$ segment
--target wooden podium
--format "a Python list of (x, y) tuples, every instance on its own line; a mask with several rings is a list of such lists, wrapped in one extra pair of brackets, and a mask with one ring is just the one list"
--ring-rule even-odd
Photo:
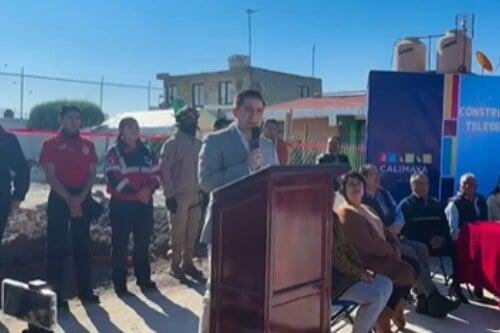
[(254, 332), (330, 332), (331, 237), (332, 203), (332, 185), (335, 177), (347, 171), (345, 166), (310, 166), (306, 167), (272, 167), (224, 187), (214, 192), (211, 286), (210, 332), (225, 333)]

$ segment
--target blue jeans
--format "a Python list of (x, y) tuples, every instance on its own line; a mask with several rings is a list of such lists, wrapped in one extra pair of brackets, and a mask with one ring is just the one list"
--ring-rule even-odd
[(354, 284), (342, 294), (339, 300), (355, 302), (359, 304), (359, 309), (354, 320), (354, 323), (352, 332), (357, 333), (365, 333), (370, 331), (375, 324), (380, 314), (386, 305), (393, 289), (393, 285), (390, 279), (381, 275), (376, 275), (372, 283), (369, 283), (361, 281)]

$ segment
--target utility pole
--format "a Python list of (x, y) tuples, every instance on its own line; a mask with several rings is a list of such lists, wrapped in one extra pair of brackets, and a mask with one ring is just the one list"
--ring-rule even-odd
[(251, 24), (251, 15), (257, 12), (257, 10), (251, 9), (247, 9), (246, 12), (248, 16), (248, 54), (250, 61), (250, 65), (252, 62), (252, 43)]
[(23, 113), (24, 95), (24, 67), (21, 67), (20, 87), (20, 118), (23, 119)]
[(312, 76), (314, 79), (315, 71), (315, 44), (313, 44), (312, 51)]

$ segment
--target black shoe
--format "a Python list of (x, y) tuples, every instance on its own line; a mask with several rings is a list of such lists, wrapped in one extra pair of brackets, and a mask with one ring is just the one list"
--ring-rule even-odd
[(463, 304), (470, 304), (468, 300), (463, 294), (460, 286), (458, 285), (452, 285), (449, 290), (449, 292), (450, 296), (454, 296)]
[(481, 288), (474, 288), (473, 295), (473, 299), (478, 302), (483, 304), (490, 305), (497, 305), (497, 301), (496, 301), (493, 299), (488, 298), (484, 296), (483, 289)]
[(428, 303), (427, 298), (423, 295), (418, 295), (417, 298), (417, 302), (415, 310), (417, 314), (418, 313), (420, 314), (427, 315), (428, 313)]
[(206, 278), (204, 276), (203, 272), (197, 269), (194, 265), (195, 264), (189, 264), (187, 265), (183, 265), (182, 268), (183, 273), (187, 275), (192, 277), (194, 279), (201, 282), (206, 282)]
[(131, 294), (126, 286), (127, 285), (122, 285), (124, 286), (116, 286), (114, 287), (115, 293), (116, 293), (118, 297), (122, 297), (126, 296), (131, 295)]
[(79, 297), (82, 303), (87, 304), (99, 304), (100, 302), (100, 298), (92, 292), (89, 292), (89, 293), (81, 295), (79, 295)]
[(68, 310), (69, 312), (69, 304), (67, 300), (63, 299), (58, 299), (57, 304), (57, 308), (61, 310)]
[(156, 290), (156, 284), (154, 281), (150, 280), (144, 282), (138, 283), (137, 284), (140, 288), (143, 291), (147, 291)]
[(436, 292), (440, 301), (442, 305), (442, 306), (446, 308), (449, 313), (458, 309), (462, 303), (462, 302), (458, 300), (454, 301), (444, 296), (437, 292)]
[(169, 270), (169, 274), (175, 278), (182, 282), (187, 280), (186, 279), (186, 278), (183, 271), (179, 266), (180, 265), (172, 264), (171, 263)]
[(445, 318), (448, 314), (450, 312), (456, 309), (462, 303), (459, 301), (453, 302), (449, 300), (445, 297), (441, 295), (437, 290), (428, 298), (428, 315), (435, 318)]

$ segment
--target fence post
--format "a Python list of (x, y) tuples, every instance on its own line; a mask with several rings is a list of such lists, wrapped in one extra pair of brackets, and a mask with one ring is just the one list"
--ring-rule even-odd
[(99, 105), (101, 110), (102, 110), (103, 96), (104, 77), (102, 75), (100, 83), (100, 100)]
[(151, 106), (151, 81), (148, 81), (147, 97), (148, 101), (147, 106), (148, 104), (148, 110), (150, 110)]
[(20, 86), (20, 118), (23, 119), (23, 113), (24, 95), (24, 67), (21, 67)]
[(284, 138), (286, 142), (289, 142), (292, 137), (292, 125), (293, 119), (292, 115), (293, 111), (291, 108), (290, 111), (285, 114), (284, 131)]

